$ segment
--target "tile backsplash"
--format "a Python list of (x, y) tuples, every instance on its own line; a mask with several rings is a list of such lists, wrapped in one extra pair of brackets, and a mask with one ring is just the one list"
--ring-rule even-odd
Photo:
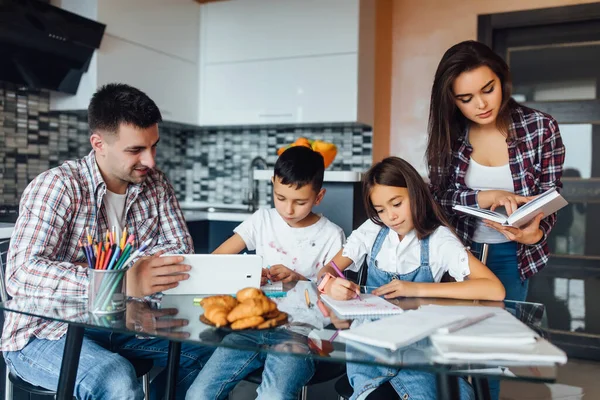
[[(364, 171), (372, 164), (372, 131), (369, 126), (350, 123), (214, 127), (201, 127), (168, 122), (163, 122), (160, 127), (161, 140), (157, 153), (157, 166), (166, 173), (174, 187), (180, 201), (222, 204), (242, 204), (248, 192), (249, 166), (252, 159), (257, 156), (264, 158), (270, 169), (277, 159), (276, 150), (301, 136), (333, 142), (338, 146), (338, 155), (328, 170), (341, 170)], [(50, 92), (18, 88), (11, 84), (0, 82), (0, 207), (13, 208), (17, 206), (21, 195), (28, 183), (38, 174), (67, 160), (85, 156), (91, 149), (85, 111), (67, 112), (49, 110)], [(259, 184), (261, 203), (266, 204), (271, 196), (266, 181)]]

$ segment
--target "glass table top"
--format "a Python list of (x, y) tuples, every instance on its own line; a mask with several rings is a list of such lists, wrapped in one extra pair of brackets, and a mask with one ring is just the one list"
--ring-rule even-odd
[[(118, 314), (99, 315), (88, 312), (86, 299), (64, 299), (16, 298), (0, 304), (0, 309), (40, 318), (64, 322), (84, 327), (138, 335), (138, 337), (155, 337), (213, 347), (223, 347), (269, 353), (284, 353), (301, 357), (310, 357), (316, 361), (340, 363), (353, 362), (375, 365), (381, 365), (455, 374), (544, 382), (553, 382), (556, 377), (556, 364), (535, 365), (504, 361), (468, 362), (443, 360), (436, 351), (428, 338), (394, 351), (372, 346), (356, 344), (338, 336), (338, 331), (347, 329), (364, 321), (358, 320), (344, 320), (332, 313), (326, 318), (317, 306), (318, 293), (313, 283), (300, 282), (285, 287), (286, 297), (274, 298), (279, 309), (289, 314), (288, 324), (273, 329), (232, 331), (228, 328), (216, 328), (199, 321), (204, 309), (193, 300), (199, 296), (187, 295), (164, 295), (159, 302), (152, 304), (132, 300), (127, 302), (126, 311)], [(547, 316), (543, 304), (510, 301), (500, 302), (413, 298), (400, 298), (389, 301), (406, 310), (430, 304), (453, 306), (463, 305), (504, 308), (539, 333), (542, 337), (546, 337)], [(311, 306), (306, 305), (305, 293), (308, 289)]]

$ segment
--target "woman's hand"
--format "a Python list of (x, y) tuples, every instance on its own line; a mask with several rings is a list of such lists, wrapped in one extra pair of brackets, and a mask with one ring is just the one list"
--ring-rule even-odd
[(494, 229), (503, 234), (509, 240), (528, 245), (534, 244), (540, 241), (543, 236), (543, 231), (538, 227), (543, 217), (543, 213), (540, 213), (527, 225), (520, 229), (515, 227), (505, 226), (499, 223), (488, 220), (484, 220), (485, 225)]
[(379, 296), (384, 296), (384, 298), (389, 299), (399, 297), (419, 297), (418, 290), (418, 283), (405, 281), (395, 279), (390, 282), (372, 291), (373, 294)]
[(494, 200), (490, 208), (493, 212), (497, 207), (501, 207), (505, 207), (508, 217), (518, 209), (518, 206), (526, 203), (534, 199), (536, 196), (522, 196), (506, 192), (501, 192)]
[(325, 293), (329, 296), (337, 300), (348, 300), (352, 299), (356, 297), (360, 294), (360, 287), (353, 282), (342, 278), (332, 278), (327, 283), (325, 287)]

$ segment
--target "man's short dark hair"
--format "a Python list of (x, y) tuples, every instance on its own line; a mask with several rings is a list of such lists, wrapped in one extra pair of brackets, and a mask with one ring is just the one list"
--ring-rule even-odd
[(274, 169), (274, 173), (275, 177), (279, 178), (282, 184), (287, 185), (295, 185), (298, 189), (310, 183), (314, 190), (317, 194), (322, 188), (324, 173), (324, 160), (321, 154), (307, 147), (301, 146), (294, 146), (284, 151), (277, 160)]
[(162, 116), (155, 102), (140, 90), (125, 84), (117, 83), (112, 83), (103, 86), (93, 95), (88, 108), (88, 122), (91, 132), (102, 131), (117, 133), (120, 125), (125, 124), (132, 125), (138, 128), (147, 128), (162, 121)]

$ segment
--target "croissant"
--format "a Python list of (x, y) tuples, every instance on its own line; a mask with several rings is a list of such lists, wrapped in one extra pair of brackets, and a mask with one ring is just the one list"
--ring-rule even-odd
[(232, 310), (227, 317), (229, 322), (233, 322), (243, 318), (248, 318), (254, 316), (260, 316), (264, 314), (268, 313), (276, 309), (277, 307), (276, 303), (265, 297), (260, 297), (258, 298), (253, 298), (240, 303)]
[(234, 308), (239, 302), (233, 297), (228, 295), (218, 295), (216, 296), (212, 296), (204, 298), (200, 301), (200, 305), (205, 309), (216, 305), (224, 307), (230, 310)]
[(250, 299), (255, 298), (263, 297), (265, 296), (263, 292), (259, 289), (257, 288), (250, 287), (243, 289), (240, 290), (236, 293), (236, 297), (239, 302), (243, 302)]
[(213, 323), (218, 327), (226, 326), (228, 323), (227, 317), (230, 310), (228, 308), (216, 305), (212, 306), (204, 309), (204, 317)]

